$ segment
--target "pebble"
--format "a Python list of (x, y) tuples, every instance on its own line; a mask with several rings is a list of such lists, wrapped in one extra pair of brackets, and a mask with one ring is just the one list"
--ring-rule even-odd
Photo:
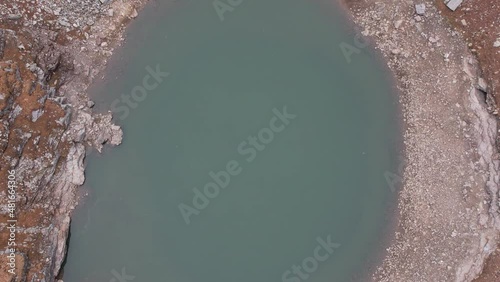
[(58, 23), (63, 26), (68, 27), (70, 27), (70, 25), (66, 20), (61, 18), (61, 19), (58, 20)]
[(132, 13), (130, 14), (130, 18), (136, 18), (138, 15), (138, 13), (136, 9), (133, 9)]
[(419, 15), (423, 15), (425, 14), (426, 8), (425, 4), (421, 3), (423, 4), (419, 4), (415, 5), (416, 13)]
[(9, 14), (7, 17), (7, 19), (12, 20), (17, 20), (21, 18), (22, 17), (21, 14)]
[(396, 29), (400, 29), (399, 28), (403, 22), (403, 20), (398, 20), (394, 22), (394, 26)]
[(446, 53), (443, 55), (444, 59), (445, 62), (449, 62), (450, 60), (449, 59), (450, 53)]

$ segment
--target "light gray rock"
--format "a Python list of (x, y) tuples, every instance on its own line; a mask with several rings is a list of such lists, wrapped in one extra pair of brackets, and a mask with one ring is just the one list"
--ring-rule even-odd
[(394, 22), (394, 26), (396, 29), (400, 29), (399, 28), (403, 22), (403, 20), (398, 20)]
[(416, 4), (415, 7), (416, 13), (419, 15), (425, 15), (426, 8), (425, 4), (421, 3), (423, 4)]
[(69, 180), (71, 184), (77, 185), (81, 185), (84, 183), (85, 179), (83, 162), (85, 157), (85, 146), (79, 143), (75, 143), (69, 150), (66, 163), (66, 167), (67, 175), (70, 179)]
[(480, 90), (484, 92), (487, 92), (488, 86), (487, 82), (485, 81), (486, 80), (480, 77), (479, 79), (478, 77), (477, 88)]
[(58, 23), (62, 26), (68, 27), (72, 26), (70, 24), (66, 19), (60, 18), (58, 21)]
[(72, 142), (84, 143), (83, 140), (87, 144), (97, 149), (98, 152), (101, 152), (104, 144), (117, 145), (121, 144), (123, 135), (121, 128), (113, 123), (111, 113), (94, 115), (82, 110), (76, 110), (76, 117), (71, 122), (70, 128), (67, 133), (67, 135)]
[(136, 9), (133, 9), (132, 13), (130, 14), (130, 18), (132, 18), (132, 19), (137, 17), (138, 15), (138, 13)]
[(464, 0), (446, 0), (445, 2), (447, 6), (450, 10), (454, 11), (460, 6), (463, 1)]
[(9, 120), (13, 120), (14, 119), (21, 113), (22, 109), (22, 107), (18, 105), (16, 105), (13, 111), (11, 111), (9, 116)]
[(40, 109), (32, 111), (32, 122), (36, 122), (42, 115), (44, 113), (43, 109)]
[(16, 20), (21, 19), (22, 15), (21, 17), (21, 14), (9, 14), (7, 17), (7, 19), (12, 20)]

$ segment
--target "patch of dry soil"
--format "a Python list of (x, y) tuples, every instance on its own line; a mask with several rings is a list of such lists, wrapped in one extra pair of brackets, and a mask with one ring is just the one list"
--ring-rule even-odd
[(450, 24), (463, 34), (469, 48), (477, 57), (480, 63), (480, 68), (488, 86), (486, 90), (492, 93), (495, 99), (497, 107), (500, 106), (500, 1), (496, 0), (472, 0), (464, 1), (460, 7), (454, 12), (444, 6), (444, 2), (438, 0), (436, 3), (443, 16), (449, 20)]

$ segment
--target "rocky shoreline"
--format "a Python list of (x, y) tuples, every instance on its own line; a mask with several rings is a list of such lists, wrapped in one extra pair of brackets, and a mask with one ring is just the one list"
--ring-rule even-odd
[[(472, 281), (480, 276), (489, 257), (497, 248), (500, 230), (499, 158), (496, 141), (498, 137), (497, 118), (490, 114), (496, 109), (475, 58), (463, 37), (448, 23), (432, 1), (407, 1), (343, 0), (364, 35), (371, 39), (386, 59), (397, 80), (406, 127), (405, 138), (407, 165), (404, 171), (404, 184), (400, 192), (400, 213), (396, 236), (373, 278), (377, 281)], [(35, 6), (24, 2), (0, 3), (0, 185), (7, 188), (7, 170), (16, 170), (19, 184), (16, 217), (19, 223), (16, 241), (16, 275), (8, 275), (5, 252), (0, 257), (0, 281), (55, 281), (61, 277), (61, 268), (66, 255), (71, 213), (77, 203), (76, 190), (84, 181), (84, 158), (89, 147), (102, 151), (104, 144), (119, 145), (122, 137), (122, 130), (112, 123), (111, 113), (103, 114), (94, 113), (86, 89), (103, 70), (114, 49), (121, 44), (124, 29), (129, 21), (137, 16), (147, 0), (122, 1), (90, 0), (71, 1), (63, 5), (58, 0), (49, 0)], [(1, 200), (0, 243), (5, 247), (8, 241), (7, 222), (9, 212), (6, 201)], [(1, 188), (2, 199), (6, 199), (6, 189)]]
[(499, 165), (497, 143), (497, 121), (494, 100), (482, 76), (475, 57), (469, 49), (463, 36), (452, 27), (432, 1), (379, 1), (365, 0), (353, 1), (345, 0), (344, 3), (365, 36), (369, 37), (387, 61), (388, 66), (396, 77), (406, 127), (404, 137), (407, 164), (404, 170), (404, 183), (399, 195), (399, 219), (395, 239), (387, 250), (387, 255), (373, 276), (375, 281), (472, 281), (479, 278), (489, 257), (497, 248), (500, 230), (499, 197)]
[[(17, 205), (14, 212), (18, 222), (15, 253), (16, 257), (15, 275), (8, 274), (7, 254), (2, 252), (0, 281), (54, 281), (58, 279), (66, 253), (72, 211), (77, 204), (76, 190), (84, 181), (84, 160), (88, 147), (101, 151), (104, 144), (117, 145), (121, 143), (122, 133), (120, 127), (113, 124), (111, 113), (103, 114), (92, 112), (93, 102), (89, 100), (86, 90), (96, 76), (102, 72), (115, 47), (121, 44), (123, 31), (129, 21), (137, 16), (137, 10), (141, 9), (146, 1), (91, 1), (81, 0), (63, 4), (58, 1), (46, 1), (33, 6), (27, 2), (0, 3), (0, 116), (1, 120), (0, 149), (2, 156), (0, 163), (0, 185), (7, 188), (7, 170), (15, 170), (18, 183)], [(7, 190), (2, 188), (2, 207), (0, 227), (0, 244), (6, 247), (8, 241), (7, 222), (9, 211), (7, 205)]]

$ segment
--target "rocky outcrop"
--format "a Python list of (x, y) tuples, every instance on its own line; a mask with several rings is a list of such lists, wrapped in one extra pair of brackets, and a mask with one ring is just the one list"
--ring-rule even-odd
[(497, 249), (500, 237), (500, 162), (498, 155), (496, 144), (497, 132), (497, 121), (487, 110), (491, 105), (486, 104), (489, 99), (485, 99), (485, 92), (487, 88), (479, 73), (477, 61), (472, 57), (464, 58), (464, 70), (468, 75), (472, 85), (478, 80), (476, 87), (472, 86), (469, 93), (469, 99), (470, 107), (474, 114), (473, 124), (478, 145), (477, 151), (479, 158), (478, 162), (481, 168), (484, 173), (485, 187), (488, 197), (486, 200), (487, 206), (479, 217), (479, 223), (483, 228), (480, 233), (480, 239), (474, 247), (473, 245), (469, 254), (458, 268), (456, 281), (472, 281), (480, 276), (485, 266), (488, 257)]
[(136, 16), (137, 11), (144, 3), (140, 0), (124, 2), (77, 0), (62, 6), (56, 1), (43, 1), (34, 5), (21, 2), (0, 2), (0, 191), (1, 195), (0, 212), (0, 245), (4, 248), (7, 244), (6, 222), (9, 212), (6, 200), (7, 170), (15, 170), (18, 184), (16, 207), (14, 212), (17, 222), (16, 275), (9, 275), (4, 263), (1, 267), (0, 281), (56, 281), (65, 258), (72, 211), (77, 203), (76, 194), (77, 188), (85, 182), (84, 161), (89, 147), (101, 152), (106, 144), (119, 145), (122, 139), (122, 130), (112, 122), (112, 113), (96, 113), (86, 93), (87, 87), (103, 69), (113, 49), (120, 44), (122, 32), (128, 20)]
[[(41, 54), (37, 54), (38, 62), (44, 62), (42, 68), (35, 62), (27, 63), (31, 68), (24, 66), (23, 62), (6, 61), (0, 62), (0, 87), (2, 94), (0, 113), (2, 128), (0, 139), (2, 157), (0, 161), (2, 182), (2, 187), (6, 187), (6, 170), (15, 170), (20, 187), (18, 195), (19, 199), (16, 214), (18, 218), (29, 219), (30, 223), (20, 221), (18, 230), (20, 239), (17, 243), (22, 246), (17, 249), (17, 254), (25, 258), (26, 264), (31, 266), (28, 271), (20, 270), (24, 278), (36, 281), (43, 278), (47, 281), (53, 281), (58, 273), (66, 253), (66, 242), (69, 230), (70, 220), (69, 215), (75, 204), (75, 189), (84, 183), (84, 160), (87, 147), (94, 147), (100, 151), (104, 144), (118, 145), (121, 141), (122, 130), (111, 122), (111, 114), (94, 114), (89, 107), (77, 107), (64, 103), (65, 97), (59, 95), (56, 88), (49, 86), (48, 79), (58, 71), (57, 66), (61, 63), (58, 56), (52, 57), (54, 49), (46, 49), (49, 54), (41, 60)], [(20, 40), (13, 30), (4, 30), (7, 40), (7, 51), (13, 51)], [(7, 215), (6, 203), (2, 203), (2, 214)], [(13, 281), (21, 281), (22, 277), (12, 276)], [(2, 222), (1, 231), (5, 232), (5, 222)]]

